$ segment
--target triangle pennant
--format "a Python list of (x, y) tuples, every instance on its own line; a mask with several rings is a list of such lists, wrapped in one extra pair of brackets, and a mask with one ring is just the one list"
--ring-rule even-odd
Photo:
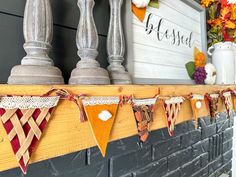
[(82, 101), (86, 115), (88, 120), (96, 142), (103, 156), (105, 156), (106, 152), (107, 145), (109, 141), (110, 135), (113, 125), (116, 116), (119, 103), (119, 97), (87, 97), (82, 100)]
[(227, 111), (228, 117), (229, 118), (230, 118), (232, 113), (233, 113), (233, 105), (232, 100), (231, 91), (223, 91), (221, 95), (221, 97)]
[(142, 22), (144, 21), (146, 14), (146, 7), (144, 8), (140, 8), (136, 7), (132, 2), (132, 11), (138, 19)]
[(184, 98), (182, 97), (174, 97), (170, 98), (165, 98), (163, 101), (163, 107), (165, 111), (165, 116), (167, 121), (168, 131), (170, 136), (173, 136), (174, 134), (174, 132), (176, 120), (178, 116), (179, 111), (181, 110), (181, 106), (184, 101)]
[(232, 95), (233, 103), (234, 110), (236, 113), (236, 91), (232, 91)]
[(133, 110), (136, 121), (138, 132), (140, 139), (141, 142), (145, 142), (148, 139), (149, 135), (150, 126), (153, 121), (153, 114), (155, 110), (156, 106), (157, 96), (156, 98), (142, 99), (133, 99)]
[(198, 126), (199, 111), (201, 110), (204, 100), (204, 96), (202, 95), (194, 94), (193, 93), (190, 97), (191, 106), (192, 108), (195, 120), (195, 128), (199, 127)]
[(218, 112), (219, 99), (220, 95), (218, 94), (206, 94), (205, 96), (208, 103), (208, 107), (210, 111), (211, 121), (215, 120), (216, 116), (216, 115)]
[(31, 96), (23, 97), (18, 96), (16, 97), (2, 97), (0, 103), (0, 112), (1, 120), (5, 129), (12, 147), (14, 153), (18, 162), (23, 173), (26, 174), (28, 164), (30, 160), (32, 153), (35, 151), (48, 122), (50, 119), (53, 109), (57, 105), (60, 98), (59, 96), (45, 97), (29, 97)]

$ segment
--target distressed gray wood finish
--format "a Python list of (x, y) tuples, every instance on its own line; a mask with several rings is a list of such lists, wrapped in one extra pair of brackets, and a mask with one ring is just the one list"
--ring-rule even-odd
[(98, 54), (97, 47), (98, 49), (98, 36), (97, 31), (94, 20), (93, 15), (94, 0), (78, 0), (78, 6), (80, 10), (80, 19), (77, 31), (76, 40), (76, 42), (78, 50), (78, 55), (81, 59), (77, 64), (76, 68), (72, 71), (70, 81), (69, 79), (69, 84), (110, 84), (110, 81), (108, 73), (105, 69), (101, 68), (99, 63), (95, 60)]
[(125, 70), (124, 66), (122, 64), (124, 60), (125, 48), (125, 41), (122, 27), (121, 16), (121, 9), (123, 2), (123, 0), (109, 0), (110, 6), (110, 22), (108, 35), (107, 42), (107, 46), (108, 60), (109, 64), (108, 69), (110, 76), (112, 84), (131, 84), (131, 79), (129, 75)]
[(15, 66), (11, 71), (11, 75), (8, 79), (8, 84), (63, 84), (64, 82), (61, 72), (58, 68), (53, 66), (53, 62), (48, 55), (51, 48), (51, 44), (53, 31), (53, 24), (51, 8), (49, 0), (27, 0), (25, 7), (24, 20), (23, 30), (25, 41), (24, 48), (27, 54), (22, 60), (20, 65)]

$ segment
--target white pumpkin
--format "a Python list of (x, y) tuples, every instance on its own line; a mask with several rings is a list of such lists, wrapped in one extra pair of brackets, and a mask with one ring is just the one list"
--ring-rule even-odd
[(204, 84), (210, 85), (214, 85), (216, 82), (216, 73), (217, 73), (216, 69), (214, 65), (210, 63), (209, 63), (205, 65), (205, 70), (207, 74), (206, 78), (204, 82), (206, 83)]
[(151, 0), (132, 0), (132, 3), (135, 4), (136, 7), (138, 8), (142, 8), (147, 7), (150, 1)]

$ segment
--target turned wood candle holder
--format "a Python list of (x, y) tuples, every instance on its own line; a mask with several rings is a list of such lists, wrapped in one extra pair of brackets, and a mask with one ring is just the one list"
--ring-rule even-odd
[(27, 0), (26, 3), (24, 15), (24, 22), (23, 29), (25, 41), (24, 48), (27, 54), (22, 60), (20, 65), (18, 65), (12, 68), (10, 77), (8, 79), (8, 84), (63, 84), (64, 82), (61, 72), (58, 68), (53, 66), (53, 62), (48, 55), (51, 48), (51, 44), (53, 33), (53, 23), (51, 7), (49, 0)]
[(105, 69), (101, 68), (99, 63), (95, 60), (98, 54), (97, 48), (98, 46), (98, 36), (97, 31), (94, 20), (93, 15), (94, 0), (78, 0), (78, 4), (80, 11), (80, 19), (77, 31), (76, 40), (76, 42), (78, 50), (78, 55), (81, 59), (77, 64), (76, 68), (72, 71), (70, 81), (69, 79), (69, 84), (99, 84), (101, 85), (106, 84), (110, 84), (110, 81), (108, 73)]
[(124, 61), (125, 45), (125, 41), (122, 27), (121, 16), (121, 9), (123, 2), (123, 0), (109, 0), (111, 12), (110, 10), (110, 22), (108, 35), (107, 42), (107, 46), (108, 60), (109, 64), (108, 69), (110, 76), (112, 84), (131, 84), (131, 80), (130, 76), (127, 71), (126, 73), (124, 66), (122, 64)]

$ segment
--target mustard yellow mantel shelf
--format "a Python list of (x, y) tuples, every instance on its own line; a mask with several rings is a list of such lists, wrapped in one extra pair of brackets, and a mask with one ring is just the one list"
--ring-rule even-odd
[[(52, 117), (46, 129), (39, 145), (32, 157), (31, 162), (32, 163), (63, 155), (85, 149), (96, 145), (89, 126), (87, 122), (83, 123), (80, 123), (79, 110), (73, 102), (62, 100), (56, 108)], [(218, 86), (176, 85), (163, 85), (143, 86), (139, 85), (121, 86), (71, 86), (67, 85), (47, 86), (24, 86), (4, 85), (0, 85), (0, 95), (41, 95), (45, 93), (53, 87), (66, 89), (70, 92), (76, 94), (86, 94), (89, 96), (103, 96), (126, 95), (134, 94), (135, 97), (140, 98), (153, 97), (157, 92), (159, 87), (161, 96), (179, 96), (186, 95), (190, 93), (205, 94), (206, 92), (211, 93), (229, 88), (236, 89), (236, 86)], [(128, 104), (119, 108), (110, 138), (110, 142), (116, 140), (132, 136), (137, 134), (136, 125), (132, 109)], [(13, 153), (8, 139), (2, 124), (0, 124), (0, 171), (7, 170), (18, 166), (18, 164)], [(156, 130), (167, 126), (164, 117), (164, 112), (158, 101), (158, 107), (154, 116), (154, 122), (152, 125), (151, 129)], [(192, 119), (193, 116), (189, 101), (185, 101), (182, 108), (177, 121), (177, 124)], [(207, 116), (209, 113), (205, 107), (201, 111), (200, 116)], [(220, 107), (221, 111), (225, 110), (221, 102)]]

